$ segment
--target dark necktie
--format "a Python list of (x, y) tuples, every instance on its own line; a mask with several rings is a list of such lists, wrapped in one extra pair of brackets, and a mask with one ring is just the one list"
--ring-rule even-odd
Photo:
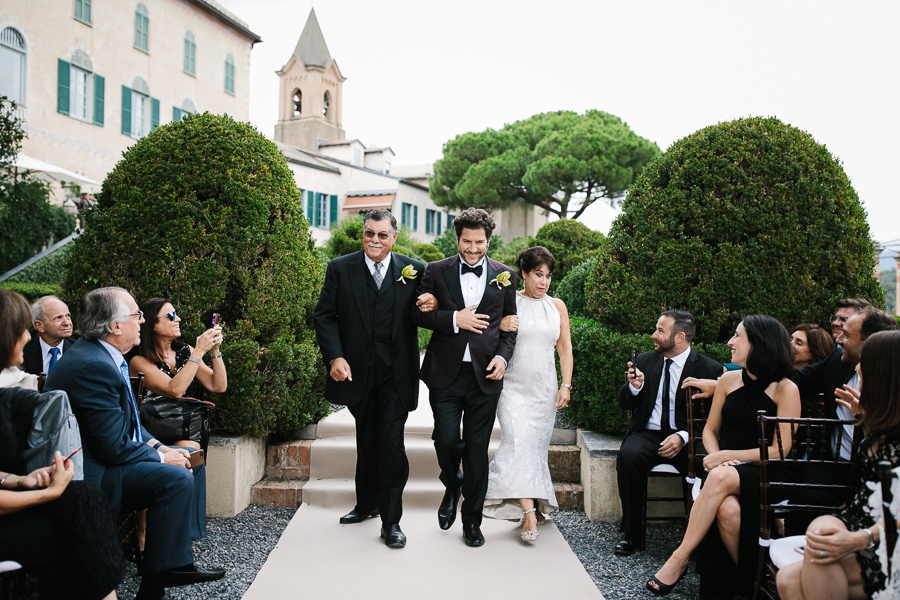
[(52, 369), (56, 364), (59, 358), (60, 351), (58, 347), (50, 348), (50, 352), (51, 356), (48, 364), (47, 373), (49, 374)]
[(673, 361), (667, 358), (665, 362), (664, 370), (665, 369), (661, 400), (662, 415), (660, 428), (662, 432), (667, 434), (671, 432), (670, 419), (670, 368)]
[(382, 263), (378, 262), (379, 263), (374, 263), (375, 272), (373, 276), (375, 283), (379, 290), (383, 282), (383, 276), (381, 272)]
[(123, 360), (120, 366), (120, 371), (126, 383), (126, 387), (131, 405), (132, 409), (135, 430), (134, 437), (137, 442), (143, 442), (142, 438), (139, 417), (135, 399), (131, 385), (127, 363)]
[(483, 272), (483, 265), (479, 265), (475, 267), (473, 267), (465, 263), (462, 263), (461, 274), (463, 275), (467, 273), (473, 273), (475, 276), (480, 278)]

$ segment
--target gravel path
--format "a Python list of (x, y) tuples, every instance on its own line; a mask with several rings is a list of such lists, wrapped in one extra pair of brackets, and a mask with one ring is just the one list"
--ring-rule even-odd
[[(181, 588), (169, 588), (168, 593), (172, 600), (205, 599), (238, 600), (249, 587), (293, 515), (295, 510), (269, 508), (252, 505), (234, 518), (208, 518), (208, 538), (194, 543), (194, 555), (201, 566), (222, 566), (229, 571), (222, 581)], [(552, 515), (557, 526), (606, 600), (615, 600), (652, 597), (644, 588), (645, 581), (654, 574), (680, 540), (684, 528), (679, 523), (649, 524), (648, 529), (647, 551), (628, 557), (615, 557), (611, 551), (619, 537), (618, 525), (590, 523), (582, 511), (561, 511)], [(677, 599), (696, 599), (699, 581), (690, 566), (689, 572), (668, 598)], [(119, 597), (124, 600), (132, 599), (140, 582), (134, 567), (130, 564), (125, 579), (118, 589)]]

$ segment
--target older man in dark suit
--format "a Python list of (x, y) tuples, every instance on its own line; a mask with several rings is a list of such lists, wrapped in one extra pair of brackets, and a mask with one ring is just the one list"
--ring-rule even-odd
[(33, 325), (38, 335), (31, 339), (25, 346), (23, 350), (24, 360), (21, 368), (26, 372), (36, 375), (43, 373), (49, 373), (61, 357), (72, 345), (73, 324), (67, 305), (54, 296), (44, 296), (35, 301), (31, 308)]
[(417, 301), (433, 307), (433, 297), (419, 298), (416, 292), (424, 264), (391, 251), (398, 235), (396, 218), (384, 209), (368, 212), (364, 221), (364, 250), (331, 260), (313, 317), (318, 341), (327, 367), (326, 398), (333, 403), (346, 405), (356, 420), (357, 452), (356, 477), (356, 507), (340, 519), (341, 524), (358, 523), (381, 512), (382, 536), (388, 547), (405, 548), (406, 538), (399, 525), (402, 512), (402, 494), (410, 473), (404, 442), (404, 428), (409, 412), (417, 408), (418, 382), (416, 376), (419, 364), (417, 328), (412, 317)]
[[(493, 217), (484, 210), (469, 208), (453, 220), (460, 254), (428, 264), (419, 291), (433, 293), (439, 304), (438, 310), (427, 313), (419, 312), (417, 318), (419, 325), (433, 330), (420, 375), (428, 386), (435, 423), (433, 437), (441, 473), (440, 477), (446, 491), (438, 512), (439, 524), (442, 529), (449, 529), (455, 520), (460, 491), (465, 499), (462, 506), (463, 536), (467, 545), (475, 547), (483, 545), (484, 541), (480, 528), (488, 478), (488, 448), (507, 363), (514, 352), (516, 333), (499, 331), (502, 317), (515, 314), (516, 277), (514, 272), (503, 264), (486, 257), (491, 235), (495, 227)], [(460, 438), (460, 423), (464, 429)]]
[(143, 316), (131, 295), (122, 288), (101, 288), (84, 294), (79, 320), (79, 332), (82, 336), (63, 357), (47, 377), (46, 389), (66, 390), (80, 426), (84, 446), (85, 480), (97, 484), (107, 496), (113, 516), (136, 509), (147, 509), (147, 531), (138, 600), (167, 600), (164, 588), (220, 579), (225, 571), (200, 569), (193, 564), (189, 526), (193, 482), (186, 450), (162, 446), (141, 425), (130, 383), (127, 366), (123, 355), (139, 343)]
[(623, 538), (616, 544), (614, 552), (618, 555), (631, 555), (637, 548), (644, 535), (640, 528), (641, 501), (647, 482), (647, 475), (654, 466), (663, 463), (673, 464), (683, 475), (687, 473), (688, 461), (686, 444), (688, 434), (687, 427), (686, 393), (682, 386), (684, 378), (715, 379), (723, 373), (723, 366), (690, 348), (696, 329), (692, 314), (682, 311), (665, 311), (660, 317), (653, 335), (654, 351), (640, 354), (634, 364), (628, 362), (627, 383), (618, 391), (617, 400), (621, 408), (633, 411), (630, 425), (617, 457), (617, 478), (623, 514)]

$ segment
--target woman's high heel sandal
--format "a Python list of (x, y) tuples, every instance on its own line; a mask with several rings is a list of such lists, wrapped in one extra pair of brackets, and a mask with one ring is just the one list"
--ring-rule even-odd
[(685, 574), (683, 574), (672, 584), (663, 584), (658, 578), (654, 577), (647, 581), (646, 586), (647, 590), (656, 595), (663, 596), (668, 595), (681, 580)]
[[(532, 529), (530, 530), (526, 530), (521, 532), (521, 538), (523, 541), (532, 542), (536, 540), (540, 533), (537, 529)], [(523, 522), (526, 514), (533, 513), (537, 510), (533, 508), (523, 512)]]

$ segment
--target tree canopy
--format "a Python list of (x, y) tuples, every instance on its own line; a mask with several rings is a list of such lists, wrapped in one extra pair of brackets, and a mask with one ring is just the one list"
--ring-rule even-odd
[(625, 334), (650, 332), (661, 311), (678, 308), (692, 312), (697, 319), (699, 341), (716, 342), (726, 341), (744, 314), (769, 314), (789, 328), (804, 321), (825, 324), (838, 298), (863, 297), (883, 306), (883, 294), (874, 275), (875, 259), (866, 214), (839, 161), (810, 135), (774, 118), (755, 118), (737, 120), (707, 127), (679, 141), (646, 168), (630, 190), (585, 287), (588, 307), (602, 322)]
[(463, 133), (444, 145), (442, 158), (435, 163), (429, 192), (437, 205), (454, 208), (481, 207), (488, 209), (501, 209), (511, 202), (522, 201), (538, 206), (563, 218), (577, 219), (589, 205), (602, 198), (613, 203), (619, 200), (647, 163), (660, 153), (657, 145), (637, 135), (619, 117), (595, 110), (589, 110), (583, 115), (568, 111), (539, 114), (507, 125), (498, 130), (488, 129), (479, 133)]

